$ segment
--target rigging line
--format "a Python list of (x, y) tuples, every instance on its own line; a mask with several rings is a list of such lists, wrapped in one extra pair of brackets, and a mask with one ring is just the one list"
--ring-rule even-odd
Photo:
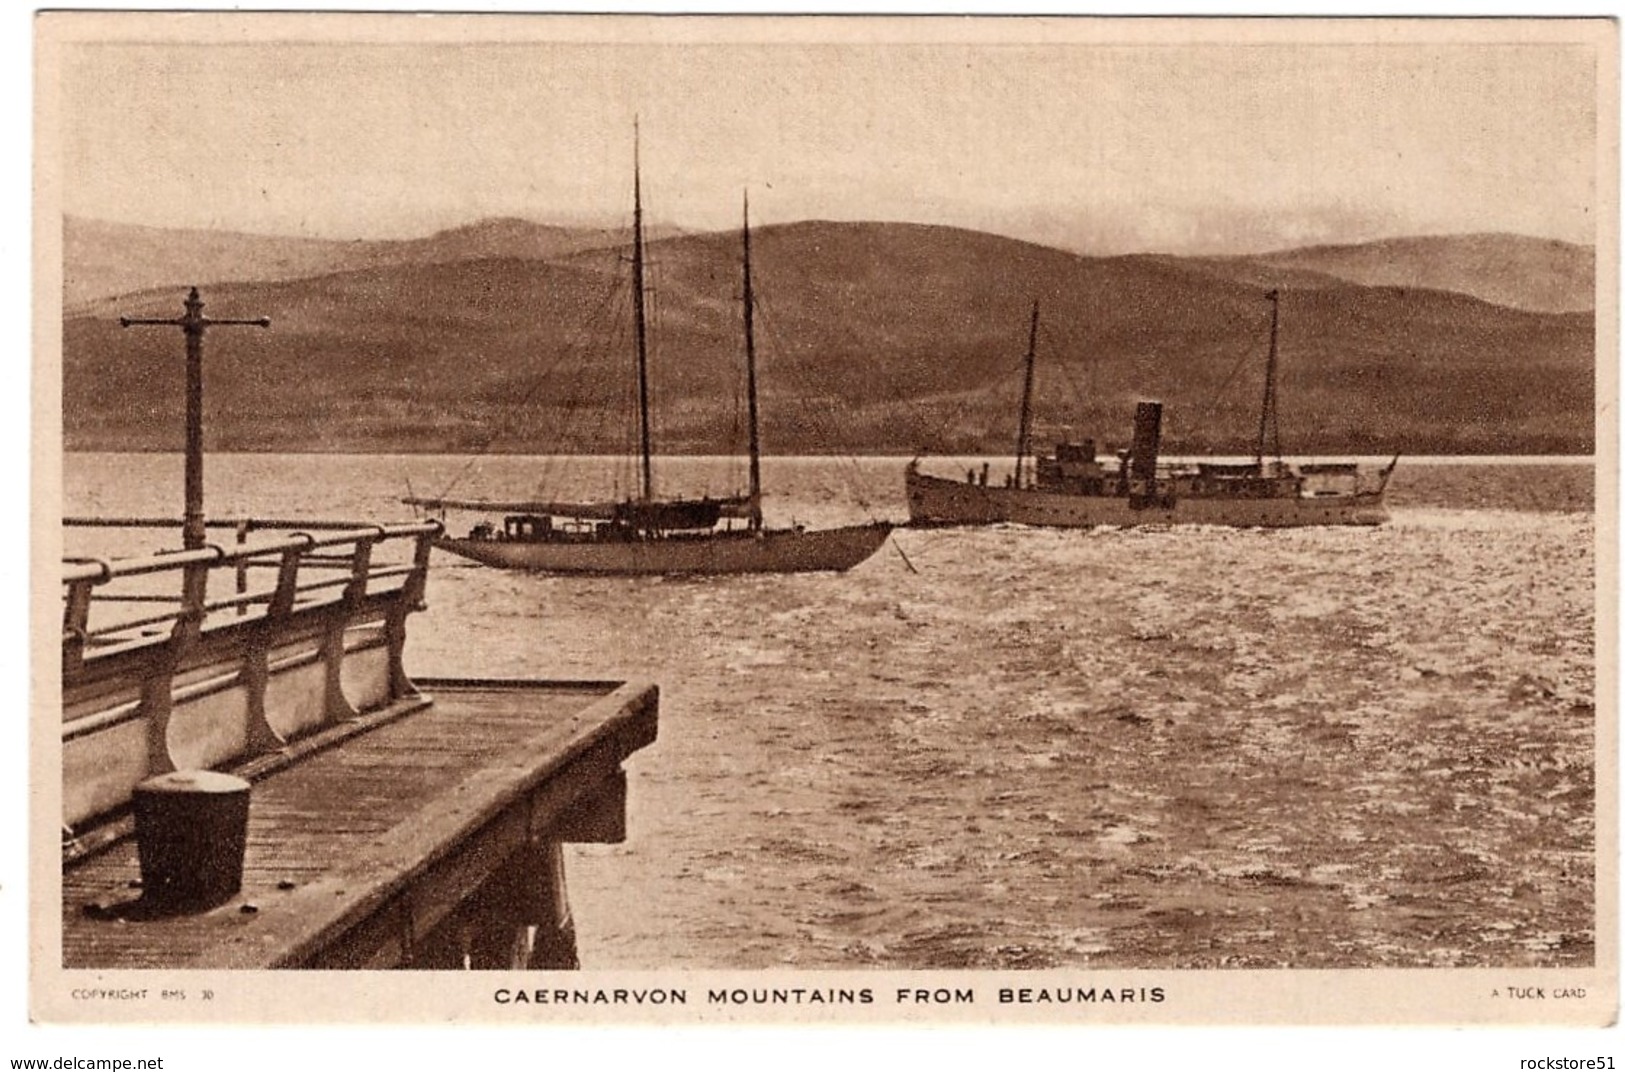
[(1272, 318), (1272, 341), (1274, 348), (1272, 367), (1273, 376), (1270, 388), (1270, 402), (1269, 415), (1272, 427), (1274, 452), (1277, 462), (1284, 457), (1280, 434), (1279, 392), (1280, 374), (1280, 351), (1278, 335), (1279, 317), (1279, 290), (1275, 289), (1276, 303)]
[[(619, 385), (619, 394), (611, 393), (607, 402), (589, 395), (587, 399), (571, 397), (568, 431), (572, 437), (584, 431), (589, 451), (606, 453), (611, 460), (610, 475), (615, 494), (619, 495), (621, 470), (634, 464), (627, 456), (637, 452), (627, 428), (620, 425), (621, 438), (613, 439), (605, 434), (605, 427), (615, 414), (636, 413), (636, 393), (631, 378), (611, 375), (608, 382)], [(620, 254), (616, 250), (617, 268), (611, 274), (610, 285), (589, 319), (589, 330), (600, 342), (604, 370), (595, 370), (586, 362), (582, 363), (574, 383), (578, 389), (591, 373), (595, 382), (602, 382), (602, 371), (615, 369), (624, 355), (630, 352), (627, 318), (620, 314), (628, 307), (624, 304), (629, 288), (629, 282), (618, 269)], [(571, 464), (562, 454), (552, 458), (545, 476), (550, 485), (557, 470)]]
[(1086, 339), (1080, 339), (1077, 348), (1083, 352), (1087, 383), (1080, 383), (1069, 362), (1062, 359), (1058, 352), (1055, 359), (1047, 362), (1041, 361), (1038, 367), (1040, 373), (1051, 368), (1058, 370), (1069, 392), (1068, 400), (1073, 411), (1082, 416), (1087, 406), (1100, 404), (1093, 389), (1095, 384), (1095, 373), (1099, 364), (1096, 353), (1088, 348)]
[[(573, 333), (565, 338), (557, 353), (553, 362), (542, 375), (537, 378), (516, 405), (510, 408), (504, 431), (531, 409), (530, 403), (541, 389), (552, 380), (554, 370), (563, 362), (569, 360), (578, 369), (577, 376), (571, 380), (573, 386), (579, 386), (581, 361), (580, 357), (586, 350), (585, 339), (595, 326), (599, 314), (608, 300), (607, 296), (602, 296), (597, 309), (589, 307), (587, 315), (577, 325)], [(554, 463), (550, 454), (544, 464), (544, 469)], [(575, 402), (572, 397), (567, 407)]]
[(632, 498), (636, 488), (641, 488), (641, 441), (638, 423), (638, 380), (625, 365), (625, 358), (635, 351), (631, 306), (634, 283), (625, 275), (617, 274), (605, 367), (609, 382), (618, 387), (610, 392), (609, 405), (598, 408), (594, 431), (595, 449), (608, 452), (613, 496)]
[[(1207, 423), (1224, 400), (1225, 394), (1251, 358), (1253, 343), (1244, 341), (1239, 359), (1226, 375), (1219, 388), (1212, 395), (1209, 402), (1199, 413), (1197, 418), (1190, 427), (1189, 436), (1193, 439), (1205, 433)], [(1073, 393), (1074, 401), (1080, 398), (1094, 401), (1093, 395), (1084, 391), (1067, 362), (1057, 361), (1048, 366), (1057, 368)], [(1095, 366), (1091, 364), (1089, 372), (1093, 373)]]
[(1002, 403), (1001, 396), (1004, 390), (1004, 374), (1023, 371), (1025, 360), (1023, 356), (1011, 359), (1000, 365), (995, 363), (994, 374), (987, 385), (979, 389), (963, 392), (965, 398), (957, 415), (951, 411), (941, 412), (938, 416), (933, 430), (939, 442), (947, 441), (949, 432), (949, 423), (964, 415), (965, 410), (974, 405), (974, 398), (985, 397), (991, 399), (995, 403)]
[(911, 573), (916, 574), (920, 572), (914, 565), (897, 540), (894, 532), (889, 536), (889, 541)]
[[(595, 405), (591, 436), (594, 450), (609, 453), (613, 493), (619, 498), (622, 489), (636, 486), (638, 439), (635, 421), (626, 421), (626, 415), (637, 413), (637, 391), (633, 376), (614, 376), (610, 382), (619, 388), (607, 393), (607, 404)], [(610, 333), (609, 368), (620, 368), (619, 362), (632, 350), (628, 318), (617, 314), (613, 318)], [(617, 292), (616, 311), (621, 310), (630, 288), (626, 280), (622, 279)]]
[[(1006, 374), (1014, 375), (1025, 371), (1025, 354), (994, 363), (994, 374), (987, 385), (968, 394), (960, 413), (962, 417), (965, 409), (974, 404), (972, 399), (979, 397), (991, 400), (1000, 412), (1007, 412), (1003, 404), (1007, 400), (1003, 397), (1008, 390), (1013, 393), (1014, 388), (1007, 386)], [(947, 438), (948, 422), (955, 421), (956, 415), (951, 412), (945, 412), (940, 417), (935, 429), (939, 441)], [(1070, 377), (1070, 372), (1062, 365), (1062, 373)], [(1040, 368), (1047, 367), (1041, 363)]]
[[(641, 391), (645, 381), (640, 381), (635, 369), (623, 368), (624, 375), (618, 378), (622, 391), (620, 412), (629, 417), (621, 426), (622, 437), (619, 446), (616, 494), (630, 499), (641, 493), (642, 483), (641, 459), (643, 442), (640, 421)], [(627, 315), (617, 319), (617, 351), (624, 356), (634, 353), (636, 342), (636, 311), (633, 307), (638, 300), (637, 280), (624, 279), (625, 291), (623, 298)], [(647, 321), (645, 317), (645, 347), (648, 340)], [(632, 263), (630, 257), (623, 260), (624, 265)], [(644, 282), (646, 295), (647, 277), (645, 273)], [(644, 273), (649, 269), (645, 260)]]
[[(845, 470), (845, 480), (848, 492), (859, 507), (873, 519), (875, 515), (873, 506), (863, 491), (863, 474), (855, 459), (849, 455), (837, 453), (834, 457), (838, 473)], [(756, 298), (758, 338), (766, 340), (776, 339), (777, 334), (768, 311), (768, 304), (758, 292)], [(802, 411), (802, 416), (811, 419), (817, 434), (827, 442), (833, 429), (822, 410), (817, 407), (809, 406)], [(790, 377), (798, 387), (805, 387), (807, 370), (790, 368)], [(765, 347), (758, 347), (759, 354)]]
[(658, 259), (650, 256), (649, 245), (645, 240), (643, 260), (643, 295), (645, 326), (645, 350), (648, 372), (647, 381), (651, 455), (659, 456), (658, 444), (666, 442), (669, 427), (666, 420), (666, 408), (669, 400), (663, 378), (656, 374), (663, 368), (659, 342), (662, 332), (659, 326), (663, 318), (663, 305), (660, 294), (665, 273)]
[[(1006, 386), (1007, 382), (1001, 375), (986, 392), (994, 401), (1002, 403), (1005, 399), (1001, 398), (1007, 391), (1013, 396), (1017, 394), (1019, 389), (1013, 384)], [(1026, 359), (1023, 357), (1007, 363), (1004, 370), (1013, 374), (1019, 373), (1024, 375), (1025, 371)], [(1036, 382), (1036, 372), (1043, 366), (1041, 361), (1035, 368), (1035, 384)], [(1010, 407), (1019, 413), (1019, 404)]]
[(1072, 393), (1072, 401), (1077, 408), (1081, 410), (1085, 400), (1091, 400), (1091, 397), (1079, 383), (1068, 364), (1063, 361), (1057, 360), (1044, 367), (1058, 368)]
[[(968, 395), (962, 400), (957, 413), (949, 404), (935, 400), (929, 405), (916, 407), (925, 409), (928, 414), (934, 415), (934, 420), (929, 417), (921, 418), (921, 423), (929, 425), (928, 431), (940, 443), (945, 445), (950, 442), (951, 424), (963, 415), (964, 409), (970, 404)], [(920, 449), (916, 445), (915, 452)]]
[[(581, 411), (598, 416), (598, 421), (603, 422), (604, 408), (594, 403), (588, 390), (588, 398), (582, 399), (583, 385), (591, 373), (591, 361), (577, 361), (577, 367), (570, 383), (570, 396), (564, 400), (564, 426), (562, 430), (561, 444), (576, 436), (585, 423)], [(582, 335), (602, 341), (607, 335), (613, 352), (619, 352), (619, 319), (608, 312), (614, 308), (622, 290), (622, 279), (614, 275), (609, 285), (598, 303), (582, 321)], [(555, 472), (565, 464), (558, 452), (548, 454), (548, 462), (543, 470), (543, 487), (550, 487)], [(583, 348), (583, 358), (588, 350)]]
[[(574, 374), (569, 377), (567, 390), (556, 394), (540, 408), (559, 423), (553, 431), (553, 447), (543, 456), (540, 480), (535, 483), (535, 493), (538, 498), (548, 498), (545, 489), (550, 488), (558, 451), (574, 433), (576, 412), (578, 408), (584, 362), (585, 346), (579, 352), (573, 347), (565, 347), (565, 353), (573, 358)], [(593, 311), (589, 308), (581, 323), (582, 332), (591, 330), (593, 323)]]
[[(561, 447), (575, 436), (584, 423), (580, 413), (584, 407), (590, 415), (596, 411), (599, 423), (590, 432), (595, 438), (605, 416), (604, 407), (593, 405), (590, 398), (585, 401), (580, 397), (584, 380), (590, 371), (588, 361), (577, 361), (575, 376), (571, 380), (571, 393), (563, 402), (563, 425), (557, 438)], [(610, 287), (595, 308), (590, 309), (582, 324), (582, 336), (602, 339), (608, 333), (612, 344), (617, 340), (614, 329), (618, 324), (618, 319), (611, 317), (605, 322), (622, 288), (622, 281), (617, 273), (612, 278)], [(542, 498), (552, 497), (546, 492), (553, 487), (557, 471), (566, 464), (557, 447), (545, 460), (538, 488)], [(587, 352), (583, 346), (583, 357)]]
[(1209, 421), (1218, 410), (1226, 395), (1239, 374), (1252, 358), (1253, 342), (1242, 342), (1240, 356), (1211, 397), (1207, 405), (1201, 410), (1192, 425), (1190, 435), (1194, 439), (1205, 433)]
[[(614, 494), (617, 499), (633, 499), (641, 487), (641, 432), (639, 424), (640, 399), (638, 378), (633, 370), (621, 366), (622, 375), (616, 376), (613, 381), (618, 387), (614, 411), (621, 419), (613, 425), (615, 436), (610, 444)], [(631, 317), (629, 308), (626, 316), (617, 318), (615, 324), (615, 352), (623, 356), (632, 352), (636, 342), (631, 338), (635, 328), (629, 323)], [(632, 288), (629, 283), (621, 297), (629, 301)]]
[[(866, 475), (854, 456), (848, 453), (838, 453), (833, 455), (837, 472), (847, 487), (848, 494), (860, 509), (872, 520), (877, 517), (874, 503), (864, 489)], [(759, 356), (764, 350), (771, 352), (776, 349), (771, 343), (780, 336), (776, 329), (776, 314), (771, 307), (771, 299), (764, 297), (765, 288), (757, 287), (755, 291), (758, 338), (767, 341), (767, 345), (758, 347)], [(836, 437), (831, 433), (838, 431), (825, 411), (820, 407), (808, 404), (799, 411), (803, 417), (810, 417), (816, 432), (827, 444)], [(809, 396), (808, 383), (814, 374), (808, 369), (786, 362), (786, 371), (796, 393), (804, 397)]]
[(729, 488), (728, 494), (738, 487), (739, 480), (740, 446), (742, 435), (744, 400), (740, 386), (736, 382), (732, 398), (733, 402), (729, 429), (724, 447), (728, 458), (723, 486)]
[[(762, 405), (759, 374), (757, 378), (757, 396), (753, 411), (758, 425), (753, 431), (747, 427), (751, 414), (749, 401), (751, 349), (755, 350), (754, 358), (759, 371), (762, 355), (760, 347), (756, 345), (758, 335), (756, 320), (761, 311), (761, 303), (753, 286), (747, 285), (742, 276), (737, 290), (729, 283), (729, 293), (733, 295), (738, 308), (740, 336), (738, 357), (743, 359), (743, 376), (731, 377), (733, 384), (733, 409), (725, 448), (730, 459), (723, 477), (725, 494), (732, 496), (740, 494), (740, 487), (750, 487), (750, 445), (754, 435), (758, 451), (758, 481), (760, 462), (760, 428)], [(742, 272), (752, 272), (760, 267), (751, 265), (747, 251), (741, 264)], [(765, 497), (759, 482), (756, 494)]]
[[(929, 425), (929, 431), (933, 433), (940, 443), (948, 440), (950, 423), (963, 416), (966, 409), (973, 405), (975, 398), (986, 397), (996, 404), (1002, 403), (1006, 373), (1024, 371), (1025, 355), (994, 364), (994, 374), (986, 385), (977, 390), (960, 392), (965, 396), (958, 414), (944, 407), (916, 403), (914, 416), (920, 423)], [(921, 416), (921, 410), (932, 416)]]
[(464, 464), (441, 491), (438, 497), (443, 499), (466, 477), (468, 473), (484, 456), (495, 442), (509, 431), (520, 413), (527, 408), (542, 386), (569, 353), (574, 343), (568, 339), (554, 359), (531, 384), (517, 404), (510, 406), (506, 415), (494, 432), (487, 437), (474, 454), (467, 459)]

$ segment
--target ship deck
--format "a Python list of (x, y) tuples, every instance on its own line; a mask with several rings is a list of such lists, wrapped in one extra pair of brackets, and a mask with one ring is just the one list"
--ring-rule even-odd
[(657, 689), (644, 683), (446, 680), (421, 680), (422, 698), (407, 697), (304, 743), (297, 756), (261, 757), (238, 769), (253, 782), (242, 892), (221, 906), (194, 915), (142, 918), (136, 911), (140, 870), (134, 837), (122, 837), (63, 863), (62, 958), (66, 968), (316, 968), (437, 967), (429, 958), (484, 886), (500, 881), (528, 846), (620, 839), (624, 830), (625, 778), (620, 763), (657, 736)]

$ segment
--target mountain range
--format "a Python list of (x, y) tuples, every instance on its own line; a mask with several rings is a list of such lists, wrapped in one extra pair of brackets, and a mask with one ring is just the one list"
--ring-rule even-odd
[[(753, 268), (759, 313), (764, 448), (771, 452), (979, 453), (1012, 445), (1030, 305), (1040, 304), (1035, 415), (1039, 443), (1068, 430), (1121, 446), (1135, 399), (1155, 396), (1167, 403), (1169, 451), (1246, 453), (1255, 438), (1270, 324), (1266, 290), (1280, 288), (1280, 426), (1288, 453), (1588, 453), (1594, 448), (1594, 254), (1590, 248), (1512, 235), (1433, 236), (1233, 257), (1091, 256), (983, 232), (908, 223), (807, 221), (753, 230)], [(347, 242), (135, 227), (71, 218), (64, 223), (63, 417), (69, 449), (176, 449), (180, 441), (181, 365), (178, 332), (118, 329), (117, 315), (175, 316), (186, 284), (201, 285), (211, 315), (272, 317), (271, 331), (222, 329), (208, 336), (208, 437), (212, 450), (620, 451), (632, 447), (632, 320), (625, 231), (495, 219), (413, 240)], [(648, 241), (655, 443), (664, 451), (720, 453), (741, 446), (742, 366), (739, 235), (663, 229)]]

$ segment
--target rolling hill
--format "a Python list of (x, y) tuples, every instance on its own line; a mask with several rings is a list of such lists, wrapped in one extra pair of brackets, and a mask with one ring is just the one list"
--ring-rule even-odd
[[(68, 216), (63, 224), (64, 306), (69, 313), (94, 311), (105, 300), (150, 289), (206, 283), (290, 280), (362, 268), (444, 263), (495, 257), (546, 259), (586, 249), (616, 246), (627, 241), (627, 230), (549, 225), (513, 218), (490, 218), (415, 239), (346, 241), (270, 236), (227, 231), (152, 228)], [(672, 228), (650, 229), (653, 234), (681, 233)]]
[(1537, 312), (1581, 312), (1595, 307), (1595, 250), (1560, 241), (1505, 234), (1469, 234), (1403, 238), (1353, 245), (1331, 245), (1300, 248), (1247, 258), (1254, 262), (1276, 268), (1309, 270), (1363, 285), (1446, 290), (1472, 295), (1496, 304)]
[[(1442, 290), (1350, 283), (1308, 256), (1307, 263), (1160, 256), (1086, 257), (990, 234), (924, 224), (804, 222), (754, 232), (766, 449), (772, 452), (1005, 450), (1013, 440), (1019, 371), (1031, 301), (1042, 305), (1036, 442), (1069, 428), (1116, 445), (1126, 438), (1133, 401), (1154, 396), (1168, 402), (1170, 451), (1245, 451), (1255, 431), (1268, 324), (1267, 286), (1282, 286), (1280, 410), (1284, 448), (1299, 453), (1587, 453), (1593, 448), (1593, 316), (1588, 312), (1539, 313)], [(272, 316), (274, 329), (210, 337), (208, 439), (215, 450), (615, 451), (631, 446), (631, 317), (622, 249), (501, 221), (486, 228), (316, 276), (217, 283), (205, 289), (211, 314)], [(737, 235), (695, 233), (650, 243), (656, 443), (665, 451), (710, 452), (737, 449), (742, 387)], [(180, 344), (170, 331), (120, 331), (112, 314), (173, 315), (181, 293), (173, 288), (101, 303), (64, 321), (64, 422), (69, 449), (176, 449), (180, 436)]]

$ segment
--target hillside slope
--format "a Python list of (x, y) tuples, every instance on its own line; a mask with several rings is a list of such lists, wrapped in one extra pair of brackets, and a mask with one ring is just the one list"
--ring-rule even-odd
[[(1285, 449), (1298, 452), (1589, 452), (1592, 442), (1592, 315), (1525, 312), (1442, 291), (1363, 286), (1252, 264), (1244, 281), (1226, 278), (1209, 265), (1153, 256), (1091, 258), (978, 232), (915, 224), (811, 222), (763, 228), (754, 234), (766, 448), (774, 452), (1003, 450), (1013, 440), (1019, 370), (1032, 300), (1042, 307), (1037, 403), (1038, 443), (1065, 429), (1120, 443), (1135, 399), (1156, 396), (1169, 404), (1169, 450), (1245, 451), (1255, 432), (1268, 325), (1267, 286), (1282, 285), (1280, 418)], [(631, 445), (631, 316), (623, 249), (597, 248), (549, 258), (505, 257), (369, 267), (302, 279), (209, 286), (211, 314), (272, 316), (273, 330), (210, 336), (209, 436), (216, 449), (512, 450), (619, 450)], [(737, 235), (687, 235), (650, 243), (656, 445), (671, 451), (726, 451), (739, 445), (742, 370)], [(180, 339), (156, 330), (121, 332), (108, 309), (65, 321), (65, 424), (70, 448), (172, 449), (179, 443)], [(173, 315), (179, 293), (132, 296), (117, 311), (138, 315)]]
[(1403, 238), (1361, 244), (1305, 247), (1245, 259), (1269, 266), (1319, 272), (1362, 285), (1447, 290), (1474, 296), (1489, 302), (1536, 312), (1575, 312), (1591, 310), (1595, 303), (1595, 253), (1591, 247), (1510, 234), (1472, 234)]
[(626, 241), (627, 230), (547, 225), (514, 218), (486, 219), (415, 239), (342, 241), (272, 236), (226, 231), (153, 228), (66, 216), (63, 227), (64, 305), (70, 313), (90, 312), (109, 299), (150, 289), (208, 283), (292, 280), (341, 271), (501, 257), (544, 259), (592, 248), (612, 246)]

